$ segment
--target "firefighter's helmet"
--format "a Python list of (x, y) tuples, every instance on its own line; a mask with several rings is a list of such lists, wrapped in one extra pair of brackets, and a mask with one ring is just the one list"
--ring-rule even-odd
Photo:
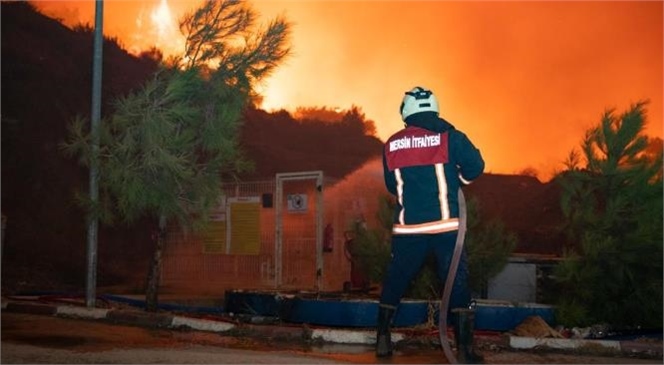
[(439, 108), (437, 100), (434, 94), (429, 90), (418, 86), (406, 92), (403, 99), (400, 107), (400, 111), (402, 118), (404, 121), (411, 115), (422, 112), (439, 112)]

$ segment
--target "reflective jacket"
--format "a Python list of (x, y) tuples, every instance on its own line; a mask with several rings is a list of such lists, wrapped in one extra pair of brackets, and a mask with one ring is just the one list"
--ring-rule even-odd
[(465, 135), (434, 112), (424, 112), (411, 115), (406, 121), (407, 126), (390, 137), (384, 145), (383, 156), (384, 178), (387, 189), (396, 196), (397, 204), (394, 219), (393, 234), (431, 234), (459, 230), (458, 189), (463, 185), (467, 185), (482, 174), (484, 169), (484, 162), (480, 152)]

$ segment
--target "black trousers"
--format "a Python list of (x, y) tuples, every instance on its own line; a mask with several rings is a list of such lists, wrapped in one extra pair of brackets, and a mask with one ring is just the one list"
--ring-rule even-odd
[[(408, 235), (393, 235), (391, 250), (392, 255), (384, 282), (380, 299), (381, 304), (393, 307), (397, 307), (411, 282), (420, 271), (428, 255), (435, 255), (437, 267), (437, 274), (443, 284), (446, 282), (453, 253), (457, 237), (457, 231), (436, 234)], [(460, 259), (450, 298), (449, 308), (466, 308), (472, 300), (468, 283), (468, 270), (466, 253), (464, 248)]]

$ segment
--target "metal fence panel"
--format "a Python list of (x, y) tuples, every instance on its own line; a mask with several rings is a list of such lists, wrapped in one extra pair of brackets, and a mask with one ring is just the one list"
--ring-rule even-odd
[[(275, 242), (276, 220), (275, 213), (276, 181), (243, 182), (224, 185), (225, 198), (259, 197), (261, 205), (256, 229), (260, 230), (260, 249), (258, 254), (228, 254), (224, 249), (219, 252), (205, 252), (205, 234), (183, 233), (179, 227), (171, 227), (164, 255), (162, 275), (162, 289), (167, 292), (204, 292), (221, 293), (228, 289), (274, 289), (276, 281), (275, 272)], [(316, 260), (315, 202), (311, 189), (317, 188), (312, 181), (284, 183), (284, 196), (307, 193), (307, 209), (301, 212), (285, 211), (283, 220), (282, 284), (276, 289), (309, 291), (315, 288), (317, 275)], [(325, 209), (323, 223), (332, 225), (333, 231), (331, 250), (322, 254), (321, 289), (327, 291), (341, 291), (344, 282), (349, 280), (350, 265), (343, 251), (344, 247), (343, 233), (347, 228), (349, 211), (324, 194), (323, 198)], [(323, 184), (325, 189), (337, 182), (327, 178)]]

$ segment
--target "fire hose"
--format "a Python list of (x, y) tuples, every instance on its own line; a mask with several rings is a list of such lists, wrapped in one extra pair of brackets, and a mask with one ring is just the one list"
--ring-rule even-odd
[(459, 229), (447, 278), (445, 284), (439, 308), (439, 337), (444, 354), (450, 364), (456, 364), (458, 363), (451, 349), (449, 341), (447, 337), (447, 315), (452, 288), (456, 275), (464, 244), (466, 229), (467, 215), (465, 198), (461, 188), (458, 192), (459, 220)]

